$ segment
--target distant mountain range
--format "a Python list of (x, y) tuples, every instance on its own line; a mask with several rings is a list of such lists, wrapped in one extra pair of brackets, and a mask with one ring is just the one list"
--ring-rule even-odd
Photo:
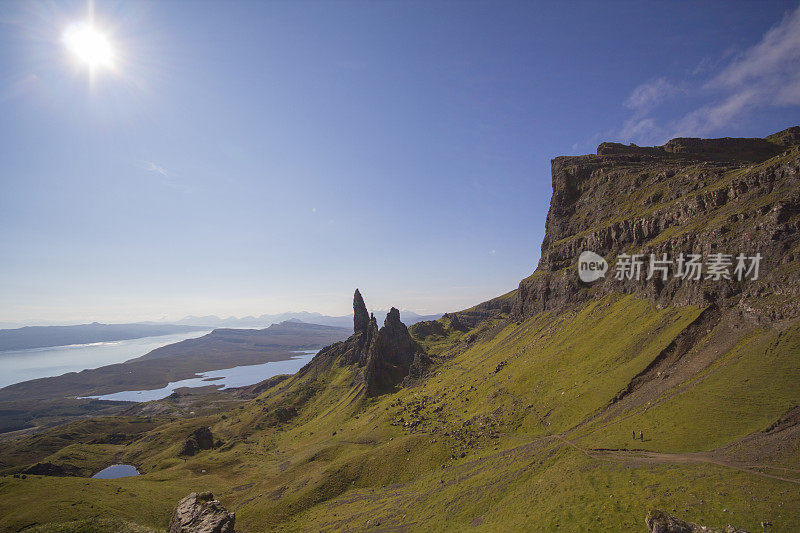
[[(258, 329), (288, 321), (353, 329), (353, 319), (351, 315), (333, 316), (303, 311), (268, 315), (222, 318), (212, 315), (199, 317), (191, 315), (174, 322), (146, 322), (123, 324), (103, 324), (96, 322), (90, 324), (51, 326), (28, 326), (12, 329), (0, 329), (0, 352), (4, 351), (117, 341), (219, 328), (227, 328)], [(409, 325), (419, 322), (438, 319), (442, 315), (420, 315), (411, 311), (400, 311), (401, 319)], [(382, 324), (386, 315), (386, 310), (374, 310), (377, 322)]]
[[(313, 312), (302, 311), (300, 312), (288, 312), (277, 314), (264, 314), (257, 317), (253, 316), (221, 318), (215, 315), (201, 316), (187, 316), (177, 321), (169, 322), (178, 325), (202, 326), (212, 328), (224, 327), (229, 328), (263, 328), (270, 325), (292, 320), (307, 323), (340, 327), (353, 328), (353, 315), (331, 316)], [(421, 315), (407, 310), (400, 312), (401, 320), (408, 325), (423, 321), (439, 319), (443, 314)], [(383, 323), (387, 314), (387, 310), (372, 310), (379, 324)], [(161, 322), (144, 322), (153, 325), (164, 324)]]

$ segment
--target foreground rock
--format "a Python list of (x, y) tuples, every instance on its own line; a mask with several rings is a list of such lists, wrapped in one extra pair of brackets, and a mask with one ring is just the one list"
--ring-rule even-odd
[(191, 433), (184, 442), (179, 454), (179, 455), (192, 456), (201, 451), (213, 448), (214, 444), (213, 435), (209, 427), (202, 427)]
[(722, 529), (711, 528), (693, 523), (687, 522), (659, 510), (651, 510), (648, 514), (645, 520), (649, 533), (748, 533), (731, 525), (729, 525)]
[(180, 501), (173, 512), (169, 527), (168, 533), (235, 533), (235, 513), (229, 513), (218, 500), (215, 500), (211, 491), (202, 493), (192, 493)]

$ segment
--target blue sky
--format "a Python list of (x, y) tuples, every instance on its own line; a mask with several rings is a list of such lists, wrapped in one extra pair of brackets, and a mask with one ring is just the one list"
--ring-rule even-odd
[(352, 290), (360, 286), (370, 308), (394, 306), (426, 313), (461, 309), (514, 288), (537, 264), (551, 190), (549, 160), (558, 155), (591, 153), (605, 139), (658, 145), (675, 136), (763, 136), (800, 123), (800, 13), (796, 2), (418, 2), (95, 2), (93, 21), (114, 48), (114, 65), (91, 73), (63, 47), (64, 29), (88, 18), (85, 2), (3, 2), (0, 14), (0, 321), (117, 321), (177, 318), (187, 314), (247, 315), (305, 309), (333, 314), (349, 313)]

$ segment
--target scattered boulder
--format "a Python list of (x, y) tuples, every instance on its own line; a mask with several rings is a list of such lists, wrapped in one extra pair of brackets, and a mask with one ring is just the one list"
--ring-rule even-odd
[(173, 512), (168, 531), (170, 533), (235, 533), (235, 513), (229, 513), (221, 503), (215, 499), (211, 492), (190, 494), (179, 502)]
[(648, 533), (748, 533), (731, 525), (725, 527), (720, 529), (703, 526), (693, 523), (687, 522), (660, 510), (654, 509), (647, 514), (645, 521), (648, 529)]
[(202, 427), (192, 432), (184, 442), (178, 455), (192, 456), (202, 450), (207, 450), (214, 447), (214, 437), (209, 427)]

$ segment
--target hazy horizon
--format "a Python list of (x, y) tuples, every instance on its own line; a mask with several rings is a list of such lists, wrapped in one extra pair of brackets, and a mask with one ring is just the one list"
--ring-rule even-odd
[[(352, 315), (352, 310), (338, 314), (330, 314), (309, 310), (292, 310), (275, 313), (256, 313), (244, 315), (221, 315), (213, 313), (207, 314), (191, 314), (171, 317), (163, 315), (152, 319), (148, 318), (130, 321), (130, 323), (138, 323), (161, 322), (165, 323), (178, 322), (188, 319), (195, 318), (213, 317), (222, 321), (231, 320), (240, 320), (249, 318), (256, 319), (263, 317), (276, 317), (284, 315), (308, 314), (326, 317), (338, 318)], [(30, 326), (84, 325), (94, 323), (108, 324), (113, 323), (120, 323), (119, 321), (96, 319), (83, 319), (77, 318), (69, 320), (59, 321), (33, 318), (21, 321), (0, 321), (0, 329), (6, 329)], [(412, 313), (421, 316), (443, 314), (448, 311), (421, 313), (410, 309), (400, 308), (401, 314)], [(372, 313), (386, 313), (391, 308), (375, 308), (369, 307), (368, 311)]]

